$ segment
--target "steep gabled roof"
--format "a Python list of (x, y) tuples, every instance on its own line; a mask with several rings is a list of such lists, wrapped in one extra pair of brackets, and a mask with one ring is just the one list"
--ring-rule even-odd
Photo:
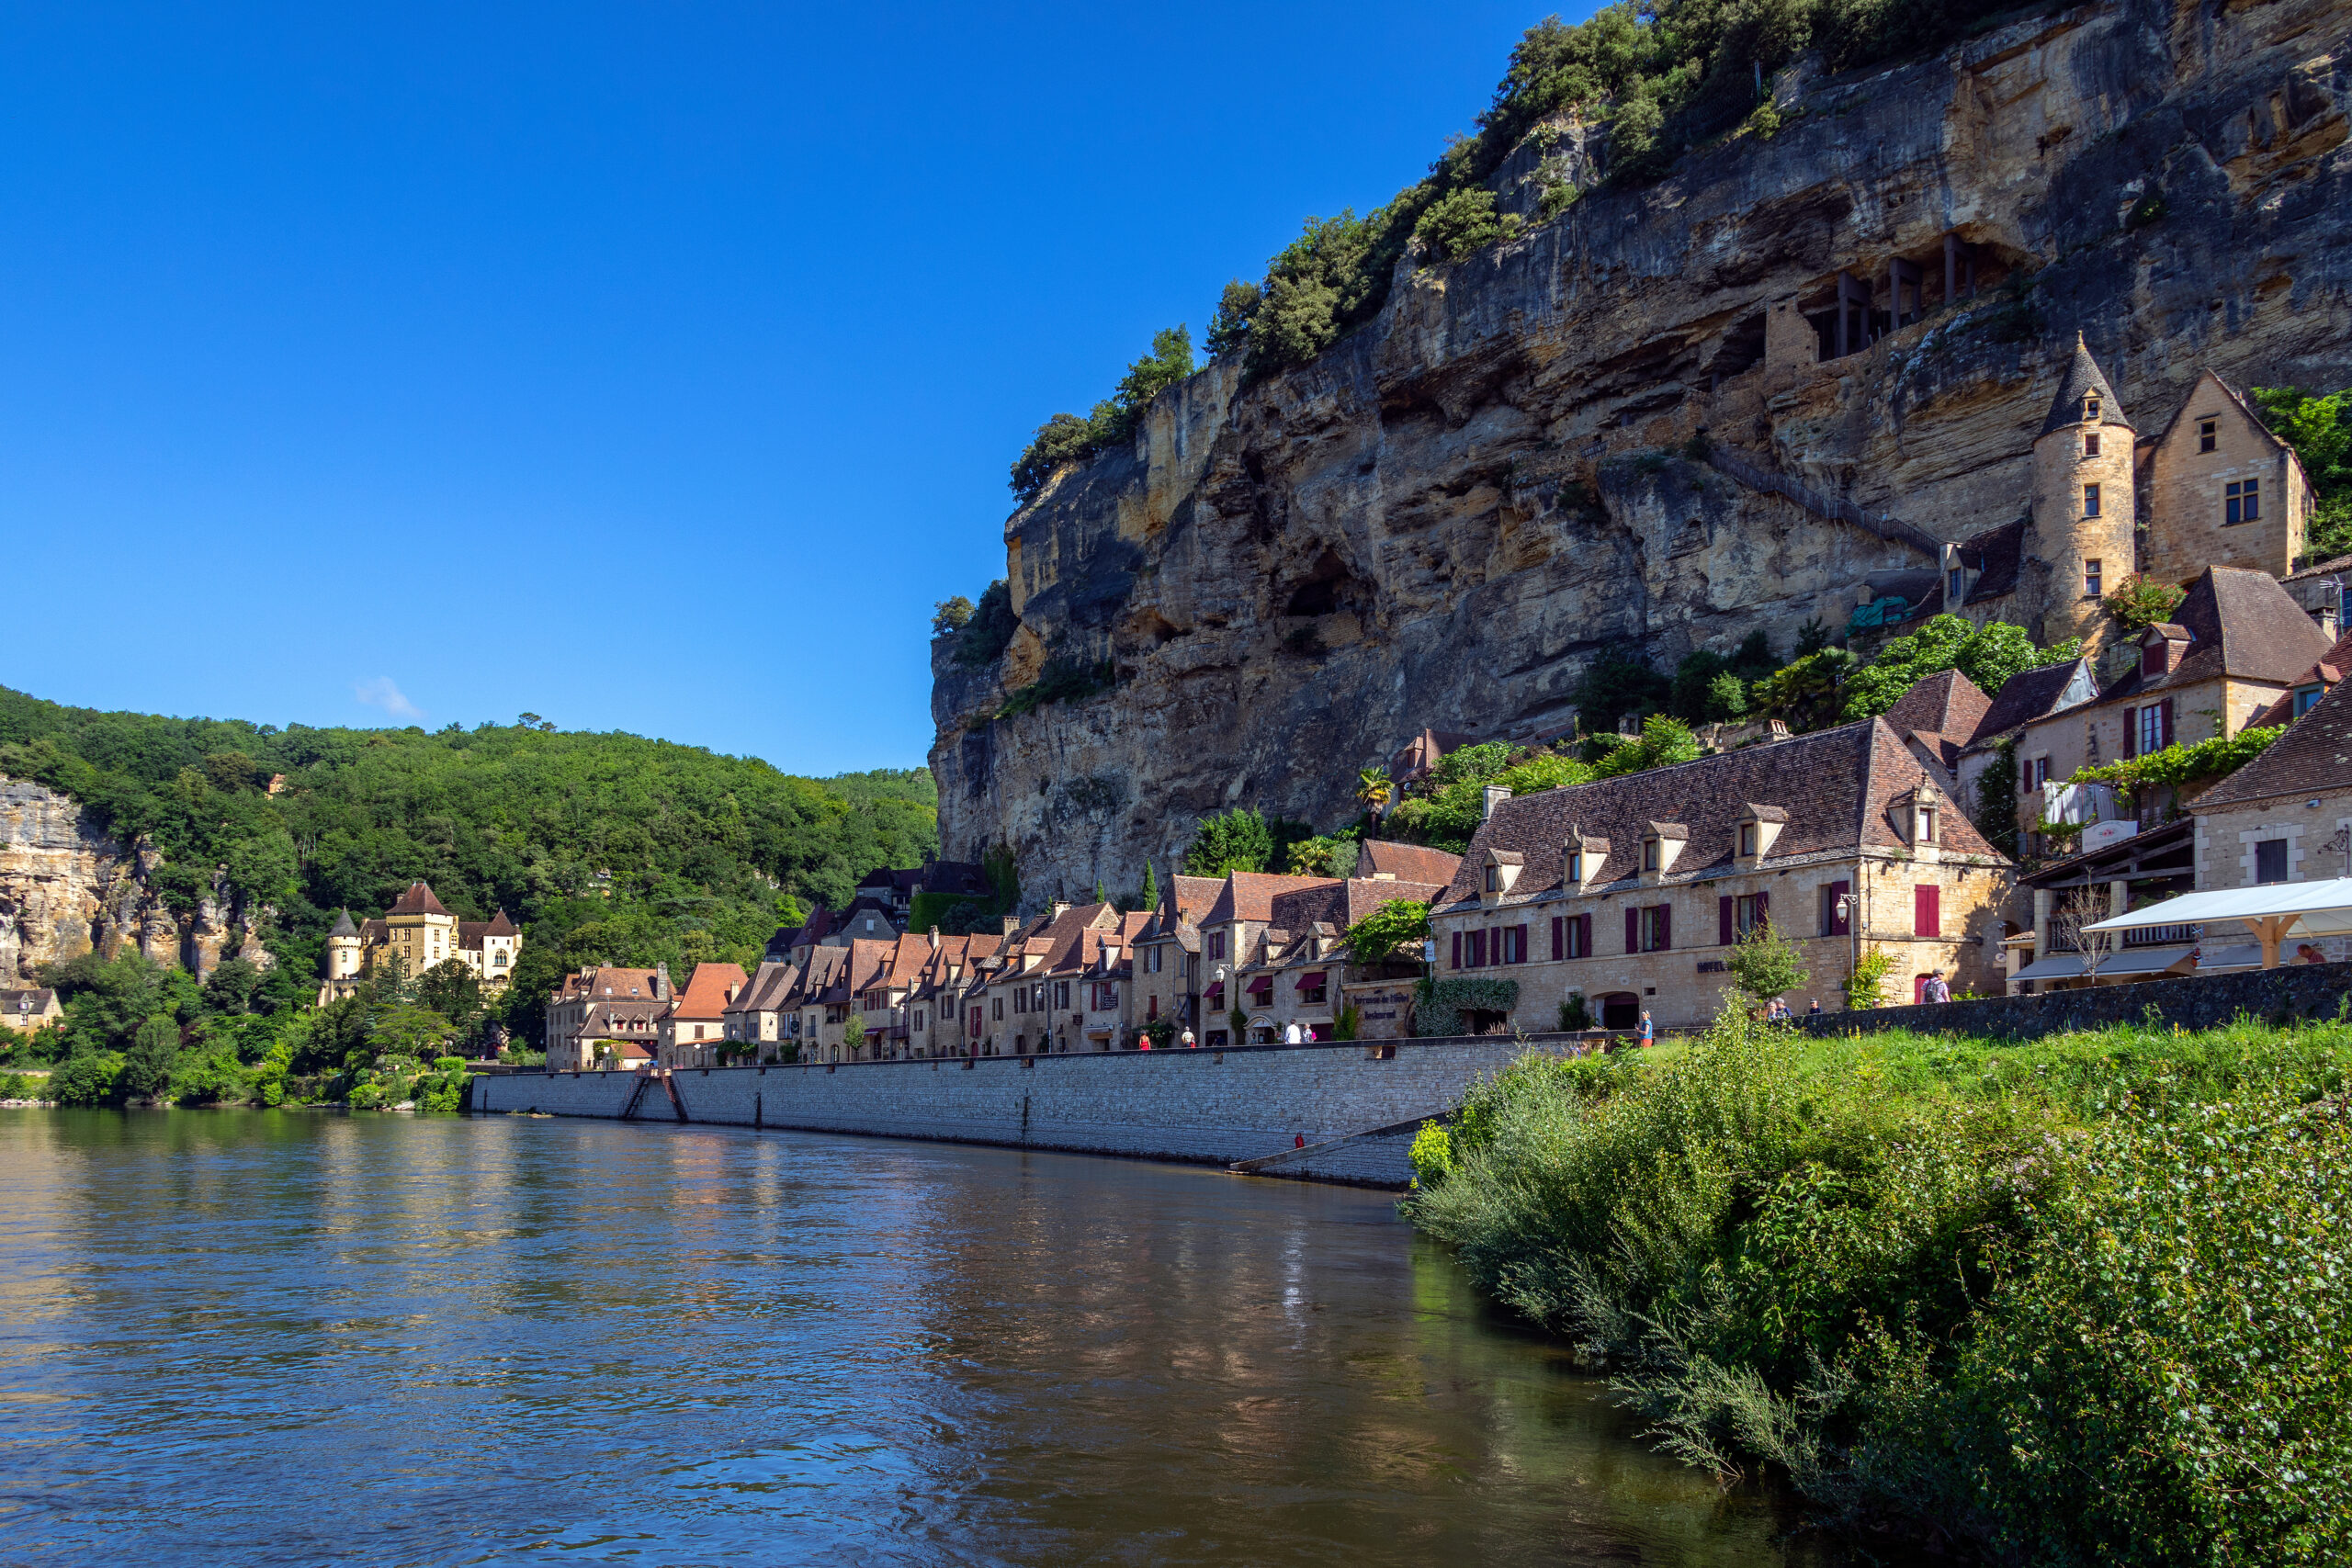
[(2100, 398), (2099, 423), (2132, 430), (2111, 387), (2079, 333), (2074, 354), (2039, 434), (2044, 437), (2060, 429), (2083, 424), (2084, 398), (2095, 391)]
[(1993, 702), (1961, 671), (1944, 671), (1918, 681), (1883, 716), (1898, 734), (1919, 732), (1964, 743), (1975, 736)]
[(2198, 394), (2208, 379), (2217, 388), (2226, 402), (2233, 407), (2252, 424), (2261, 439), (2274, 450), (2283, 450), (2293, 456), (2292, 448), (2271, 430), (2243, 389), (2206, 366), (2187, 395), (2181, 400), (2154, 439), (2158, 445), (2170, 436), (2173, 430), (2189, 412), (2191, 405), (2200, 400)]
[[(1611, 845), (1593, 882), (1607, 883), (1635, 875), (1643, 840), (1658, 822), (1687, 828), (1686, 846), (1667, 880), (1680, 883), (1699, 872), (1729, 869), (1736, 851), (1736, 829), (1749, 804), (1785, 808), (1788, 818), (1773, 846), (1767, 866), (1809, 857), (1905, 847), (1896, 821), (1895, 803), (1930, 777), (1922, 763), (1883, 719), (1871, 719), (1666, 767), (1502, 801), (1475, 834), (1462, 867), (1440, 901), (1448, 906), (1478, 899), (1476, 869), (1488, 851), (1516, 852), (1525, 858), (1510, 902), (1558, 889), (1563, 850), (1572, 831)], [(1943, 812), (1939, 834), (1945, 853), (1998, 856), (1961, 811)]]
[(447, 916), (450, 913), (440, 902), (426, 883), (417, 880), (389, 908), (388, 915), (418, 915)]
[(2314, 681), (2332, 688), (2352, 667), (2352, 631), (2347, 631), (2312, 668), (2297, 677), (2277, 701), (2247, 721), (2246, 728), (2267, 728), (2293, 721), (2294, 687), (2302, 687)]
[(2352, 790), (2352, 682), (2338, 682), (2266, 750), (2198, 795), (2188, 808), (2198, 815), (2281, 796), (2307, 796)]
[(1326, 882), (1308, 888), (1279, 894), (1271, 900), (1271, 924), (1293, 933), (1306, 934), (1320, 924), (1337, 934), (1342, 933), (1365, 917), (1395, 899), (1431, 903), (1446, 891), (1446, 883), (1354, 879), (1344, 882)]
[(1460, 856), (1427, 846), (1381, 840), (1365, 840), (1361, 846), (1356, 875), (1367, 878), (1387, 875), (1402, 881), (1443, 885), (1451, 882), (1458, 867)]
[(2013, 593), (2018, 586), (2024, 552), (2024, 540), (2030, 520), (2022, 516), (1961, 540), (1957, 547), (1962, 565), (1979, 574), (1970, 586), (1963, 602), (1968, 604), (1984, 603)]
[(749, 979), (742, 969), (733, 963), (699, 963), (672, 1010), (673, 1017), (700, 1020), (719, 1020), (727, 1010), (730, 995), (739, 994)]
[(2161, 675), (2143, 675), (2136, 666), (2101, 694), (2101, 704), (2127, 701), (2226, 677), (2284, 686), (2295, 682), (2329, 653), (2332, 642), (2302, 607), (2268, 574), (2261, 570), (2209, 566), (2192, 585), (2174, 618), (2192, 637), (2188, 649), (2173, 670)]
[(1335, 884), (1337, 879), (1233, 872), (1225, 880), (1217, 899), (1202, 924), (1219, 924), (1236, 919), (1261, 921), (1270, 919), (1272, 900), (1278, 895), (1320, 885)]
[[(1993, 698), (1972, 737), (1972, 745), (1995, 741), (2035, 721), (2095, 700), (2098, 693), (2089, 660), (2078, 659), (2029, 669), (2010, 678)], [(2079, 682), (2082, 694), (2073, 702), (2066, 701), (2067, 693)]]

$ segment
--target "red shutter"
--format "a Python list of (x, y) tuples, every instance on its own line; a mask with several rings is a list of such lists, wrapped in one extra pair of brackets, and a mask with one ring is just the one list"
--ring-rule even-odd
[(1452, 934), (1452, 959), (1451, 967), (1457, 970), (1463, 966), (1463, 933), (1458, 930)]
[(1656, 931), (1657, 951), (1666, 951), (1671, 949), (1670, 913), (1670, 905), (1662, 904), (1657, 907)]
[(1566, 957), (1565, 944), (1564, 918), (1553, 917), (1550, 922), (1551, 956), (1554, 961), (1561, 961)]
[(2127, 706), (2122, 712), (2124, 734), (2123, 740), (2123, 755), (2127, 758), (2137, 756), (2137, 710)]
[(1837, 908), (1838, 900), (1850, 895), (1851, 886), (1849, 882), (1841, 880), (1828, 884), (1826, 910), (1828, 935), (1847, 935), (1849, 930), (1849, 916), (1840, 913)]
[(1718, 900), (1718, 944), (1729, 946), (1733, 943), (1735, 936), (1735, 899), (1728, 896), (1721, 896)]
[(1517, 964), (1523, 964), (1527, 962), (1528, 937), (1528, 925), (1521, 924), (1514, 928), (1512, 961)]
[(2175, 740), (2174, 721), (2175, 699), (2167, 697), (2161, 702), (2159, 728), (2161, 747), (2170, 747)]
[(1915, 936), (1936, 937), (1940, 935), (1939, 887), (1934, 885), (1919, 885), (1915, 889)]
[(1630, 906), (1625, 909), (1625, 951), (1629, 953), (1637, 953), (1640, 949), (1639, 912), (1637, 908)]
[(1579, 950), (1579, 956), (1589, 957), (1594, 954), (1593, 917), (1588, 913), (1577, 918), (1581, 921)]

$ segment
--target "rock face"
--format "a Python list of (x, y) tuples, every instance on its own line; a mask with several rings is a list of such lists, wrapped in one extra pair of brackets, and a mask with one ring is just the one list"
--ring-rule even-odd
[[(965, 860), (1010, 843), (1033, 898), (1137, 886), (1145, 859), (1180, 852), (1196, 815), (1242, 803), (1328, 828), (1353, 816), (1352, 778), (1426, 726), (1506, 737), (1566, 723), (1577, 680), (1603, 653), (1641, 652), (1659, 666), (1763, 629), (1783, 657), (1806, 619), (1841, 625), (1869, 571), (1938, 564), (1913, 546), (1738, 483), (1699, 455), (1698, 435), (1818, 491), (1950, 541), (2011, 520), (2027, 508), (2030, 446), (2081, 330), (2143, 435), (2160, 431), (2205, 366), (2238, 381), (2332, 389), (2352, 381), (2352, 156), (2346, 152), (2352, 11), (2324, 0), (2180, 5), (2129, 0), (2019, 21), (1936, 59), (1833, 79), (1787, 72), (1774, 90), (1785, 125), (1695, 153), (1657, 186), (1589, 195), (1551, 223), (1447, 267), (1404, 262), (1384, 313), (1307, 367), (1245, 387), (1237, 367), (1217, 364), (1160, 397), (1128, 450), (1066, 473), (1006, 525), (1008, 575), (1021, 629), (995, 666), (973, 671), (937, 644), (933, 703), (944, 852)], [(1115, 666), (1114, 691), (991, 717), (1051, 657)], [(1874, 294), (1875, 340), (1836, 357), (1841, 272)]]
[(201, 976), (235, 940), (257, 950), (254, 921), (242, 919), (219, 888), (183, 921), (159, 897), (151, 883), (162, 856), (147, 844), (127, 847), (102, 830), (89, 814), (72, 799), (35, 784), (0, 776), (0, 984), (15, 984), (40, 964), (68, 959), (94, 948), (109, 957), (129, 943), (159, 963), (184, 964)]

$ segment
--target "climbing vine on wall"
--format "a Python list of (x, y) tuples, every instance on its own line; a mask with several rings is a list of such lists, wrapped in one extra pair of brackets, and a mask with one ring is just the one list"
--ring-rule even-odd
[(1417, 988), (1412, 1031), (1417, 1037), (1443, 1037), (1464, 1033), (1464, 1015), (1475, 1012), (1510, 1013), (1516, 1004), (1520, 984), (1514, 980), (1480, 977), (1423, 980)]

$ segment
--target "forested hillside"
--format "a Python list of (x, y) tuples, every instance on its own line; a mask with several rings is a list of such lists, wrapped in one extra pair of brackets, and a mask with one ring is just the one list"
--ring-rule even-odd
[(820, 780), (786, 775), (765, 762), (628, 735), (560, 731), (537, 720), (435, 732), (277, 727), (66, 707), (0, 687), (0, 774), (36, 781), (80, 800), (119, 838), (149, 837), (165, 858), (154, 885), (183, 913), (209, 892), (216, 865), (247, 906), (270, 906), (264, 939), (280, 960), (272, 986), (292, 996), (314, 987), (324, 934), (339, 908), (375, 915), (412, 880), (427, 879), (452, 911), (473, 919), (503, 907), (525, 930), (518, 993), (543, 993), (564, 965), (594, 961), (683, 965), (708, 956), (751, 962), (772, 930), (812, 902), (842, 903), (868, 869), (914, 863), (936, 846), (936, 793), (927, 770), (881, 771)]

